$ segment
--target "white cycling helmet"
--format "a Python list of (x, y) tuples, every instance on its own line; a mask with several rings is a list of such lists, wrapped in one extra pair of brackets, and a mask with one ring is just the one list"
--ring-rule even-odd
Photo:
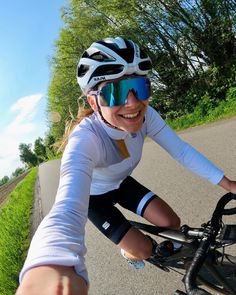
[(135, 75), (142, 76), (147, 75), (148, 71), (152, 68), (151, 61), (145, 52), (135, 43), (133, 41), (124, 39), (120, 37), (108, 38), (94, 42), (83, 54), (79, 62), (77, 69), (77, 81), (85, 95), (99, 83), (103, 81), (116, 79), (126, 75)]

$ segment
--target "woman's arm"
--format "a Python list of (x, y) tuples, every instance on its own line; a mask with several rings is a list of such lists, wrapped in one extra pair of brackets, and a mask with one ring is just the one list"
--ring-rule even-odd
[(198, 175), (206, 179), (210, 182), (214, 184), (218, 184), (222, 180), (224, 176), (224, 172), (215, 165), (210, 160), (197, 150), (188, 143), (183, 140), (168, 126), (158, 113), (153, 109), (149, 108), (146, 121), (147, 127), (147, 134), (173, 157), (177, 161), (186, 168)]
[(37, 294), (42, 295), (73, 294), (86, 294), (88, 278), (84, 260), (86, 249), (84, 241), (85, 225), (87, 218), (87, 213), (89, 200), (91, 180), (93, 168), (96, 164), (96, 143), (91, 142), (88, 136), (81, 141), (80, 137), (75, 135), (70, 140), (64, 153), (61, 163), (60, 180), (55, 203), (49, 213), (40, 224), (32, 240), (25, 263), (20, 274), (20, 286), (16, 294)]
[(55, 294), (72, 295), (88, 295), (88, 287), (86, 281), (81, 277), (77, 275), (73, 267), (57, 266), (53, 265), (49, 265), (45, 266), (36, 267), (31, 269), (25, 274), (24, 279), (22, 283), (17, 290), (16, 295), (51, 295)]
[(229, 179), (225, 176), (224, 176), (218, 184), (220, 186), (226, 190), (235, 194), (236, 194), (236, 181), (233, 181)]

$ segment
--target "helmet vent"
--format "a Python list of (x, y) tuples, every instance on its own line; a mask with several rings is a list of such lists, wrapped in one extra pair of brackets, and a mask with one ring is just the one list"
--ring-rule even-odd
[(93, 48), (88, 48), (84, 53), (82, 56), (84, 58), (88, 58), (96, 61), (103, 62), (110, 61), (114, 61), (115, 59), (111, 56), (109, 54), (105, 53)]
[(109, 61), (107, 62), (111, 61), (113, 61), (116, 60), (112, 57), (108, 55), (103, 54), (105, 53), (98, 52), (96, 53), (95, 53), (88, 58), (90, 58), (94, 60), (104, 62)]
[(140, 47), (140, 58), (148, 58), (148, 56)]
[(127, 46), (127, 48), (119, 48), (117, 44), (115, 43), (108, 43), (102, 40), (100, 40), (96, 42), (100, 44), (101, 44), (106, 47), (110, 49), (116, 53), (128, 63), (132, 63), (134, 58), (134, 49), (132, 45), (127, 41), (125, 42)]
[(134, 49), (132, 48), (128, 48), (126, 49), (120, 49), (119, 51), (119, 55), (128, 63), (132, 63), (134, 58)]
[(104, 76), (115, 75), (122, 72), (124, 68), (124, 66), (122, 65), (102, 65), (97, 68), (91, 76), (90, 80), (94, 77), (99, 77)]
[(123, 71), (124, 67), (123, 65), (104, 65), (99, 67), (98, 67), (95, 72), (94, 71), (95, 76), (106, 75), (110, 75), (117, 74)]
[(144, 61), (139, 63), (139, 69), (144, 71), (149, 70), (152, 68), (152, 65), (150, 61), (148, 60), (149, 61)]
[(77, 75), (78, 77), (82, 77), (86, 74), (89, 69), (89, 67), (90, 66), (86, 65), (83, 64), (79, 66), (77, 71)]

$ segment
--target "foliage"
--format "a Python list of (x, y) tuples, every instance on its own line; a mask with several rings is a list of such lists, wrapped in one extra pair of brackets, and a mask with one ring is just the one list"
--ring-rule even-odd
[(34, 145), (33, 152), (32, 149), (32, 145), (30, 144), (21, 143), (19, 146), (20, 156), (21, 161), (29, 167), (34, 167), (40, 164), (41, 163), (46, 161), (55, 157), (56, 153), (54, 149), (54, 146), (55, 140), (53, 136), (48, 134), (45, 138), (44, 140), (40, 137), (35, 140)]
[(12, 175), (10, 177), (8, 176), (4, 176), (0, 181), (0, 186), (1, 186), (11, 181), (11, 180), (25, 172), (25, 169), (21, 167), (21, 169), (19, 166), (18, 169), (17, 167), (13, 173), (12, 171)]
[(16, 187), (14, 191), (10, 194), (8, 202), (0, 210), (0, 237), (1, 235), (0, 244), (0, 294), (3, 295), (15, 294), (16, 289), (18, 285), (18, 281), (19, 273), (23, 265), (29, 245), (30, 219), (31, 213), (35, 179), (38, 171), (34, 168)]
[(36, 139), (34, 143), (34, 147), (33, 151), (35, 155), (37, 158), (38, 165), (39, 164), (43, 162), (47, 159), (46, 150), (46, 148), (43, 142), (43, 139), (40, 137)]
[(12, 172), (11, 178), (14, 178), (20, 175), (25, 172), (25, 169), (21, 167), (21, 169), (19, 166), (18, 169), (17, 167), (13, 173)]
[(76, 79), (76, 68), (79, 57), (86, 47), (90, 45), (92, 41), (106, 36), (102, 32), (104, 28), (108, 26), (106, 18), (102, 18), (98, 13), (91, 13), (91, 3), (86, 4), (86, 1), (71, 1), (70, 7), (65, 7), (62, 11), (62, 18), (66, 26), (61, 30), (59, 39), (56, 43), (57, 50), (55, 55), (51, 60), (52, 73), (51, 78), (51, 82), (48, 91), (49, 100), (48, 101), (48, 112), (58, 112), (61, 118), (61, 122), (49, 122), (50, 126), (50, 134), (57, 140), (61, 138), (61, 136), (64, 132), (66, 122), (76, 116), (78, 108), (78, 100), (81, 95)]
[(54, 159), (55, 158), (57, 153), (54, 146), (55, 145), (55, 141), (54, 137), (50, 134), (48, 133), (45, 138), (44, 140), (44, 144), (46, 152), (46, 160)]
[(229, 89), (227, 93), (227, 97), (226, 95), (227, 100), (231, 101), (229, 100), (235, 100), (236, 102), (236, 87), (232, 87), (230, 88)]
[(195, 110), (191, 113), (172, 120), (166, 119), (167, 123), (175, 130), (182, 130), (187, 128), (196, 126), (210, 123), (222, 119), (226, 119), (236, 115), (236, 88), (230, 88), (227, 94), (227, 99), (220, 102), (216, 107), (212, 107), (211, 102), (207, 96), (196, 106)]
[(0, 186), (1, 186), (9, 182), (10, 178), (8, 176), (4, 176), (0, 181)]
[(27, 165), (29, 166), (27, 167), (33, 167), (37, 165), (38, 163), (38, 161), (36, 155), (32, 152), (31, 147), (32, 146), (31, 144), (27, 144), (21, 143), (19, 146), (20, 156), (20, 160)]

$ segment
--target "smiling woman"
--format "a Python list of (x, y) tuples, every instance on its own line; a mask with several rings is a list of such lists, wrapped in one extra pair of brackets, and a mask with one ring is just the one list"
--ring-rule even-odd
[(87, 216), (98, 230), (121, 249), (121, 255), (130, 266), (141, 270), (145, 265), (145, 260), (158, 259), (159, 251), (157, 243), (151, 238), (132, 226), (116, 205), (117, 204), (144, 218), (156, 226), (175, 228), (180, 228), (180, 219), (173, 209), (160, 197), (133, 178), (131, 174), (141, 160), (143, 147), (147, 135), (168, 152), (176, 161), (196, 174), (208, 180), (213, 184), (217, 184), (229, 191), (236, 192), (236, 182), (228, 179), (223, 172), (190, 145), (184, 141), (169, 127), (156, 110), (149, 106), (149, 98), (151, 94), (148, 74), (152, 67), (150, 58), (142, 50), (137, 43), (119, 37), (95, 41), (84, 53), (79, 62), (77, 70), (77, 80), (85, 96), (89, 106), (87, 110), (80, 109), (78, 121), (69, 135), (61, 162), (60, 179), (55, 202), (50, 212), (44, 219), (37, 230), (31, 244), (26, 261), (20, 275), (21, 286), (18, 291), (17, 295), (39, 294), (44, 295), (61, 293), (70, 295), (87, 294), (88, 275), (85, 265), (84, 257), (86, 250), (84, 239)]

